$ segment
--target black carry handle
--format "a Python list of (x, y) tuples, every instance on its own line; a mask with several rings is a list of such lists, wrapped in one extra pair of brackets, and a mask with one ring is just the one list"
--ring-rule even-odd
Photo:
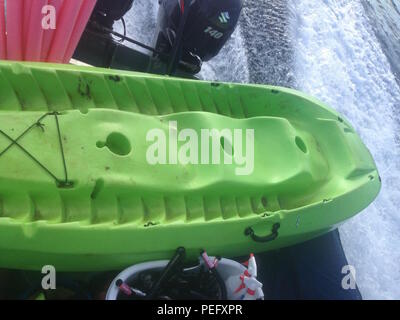
[(280, 223), (275, 223), (272, 227), (272, 233), (266, 236), (257, 236), (254, 231), (251, 227), (249, 227), (245, 230), (245, 234), (246, 236), (250, 236), (253, 240), (253, 241), (263, 243), (268, 242), (274, 240), (278, 237), (278, 230), (280, 227)]

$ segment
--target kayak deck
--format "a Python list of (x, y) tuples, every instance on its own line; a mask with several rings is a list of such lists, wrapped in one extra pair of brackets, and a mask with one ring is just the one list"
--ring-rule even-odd
[[(296, 130), (287, 120), (271, 117), (256, 118), (245, 120), (235, 120), (215, 115), (200, 113), (190, 113), (161, 117), (151, 117), (133, 113), (124, 113), (106, 110), (93, 110), (85, 114), (75, 111), (67, 111), (57, 115), (50, 114), (46, 116), (39, 112), (4, 112), (0, 114), (1, 130), (10, 134), (24, 132), (31, 124), (35, 126), (14, 145), (6, 136), (0, 137), (0, 150), (9, 149), (0, 156), (0, 162), (9, 164), (0, 168), (1, 183), (13, 196), (15, 204), (8, 200), (2, 216), (17, 218), (64, 222), (86, 220), (96, 223), (115, 221), (120, 223), (135, 222), (140, 224), (181, 221), (186, 223), (197, 220), (207, 221), (219, 218), (226, 219), (301, 207), (308, 202), (315, 202), (338, 195), (320, 192), (320, 188), (330, 180), (328, 163), (317, 149), (315, 143), (304, 149), (306, 145), (299, 137)], [(146, 142), (146, 132), (156, 128), (168, 135), (169, 125), (173, 121), (186, 128), (189, 123), (198, 133), (204, 127), (222, 130), (228, 128), (255, 129), (254, 164), (248, 164), (250, 175), (235, 175), (239, 167), (234, 164), (223, 164), (225, 150), (219, 145), (218, 155), (222, 164), (202, 164), (200, 159), (195, 159), (198, 164), (175, 164), (155, 165), (147, 163), (146, 152), (152, 142)], [(71, 195), (70, 201), (59, 195), (64, 192)], [(178, 142), (177, 147), (181, 147), (184, 143)], [(62, 146), (58, 143), (61, 136)], [(40, 117), (40, 126), (36, 123)], [(51, 198), (55, 203), (50, 205)], [(196, 143), (200, 149), (200, 141)]]
[[(52, 264), (61, 270), (102, 270), (123, 267), (137, 261), (165, 258), (179, 246), (184, 246), (194, 258), (202, 247), (216, 255), (238, 255), (253, 251), (264, 251), (302, 241), (326, 231), (365, 208), (379, 192), (380, 181), (373, 159), (349, 123), (336, 113), (315, 100), (289, 89), (252, 85), (240, 85), (183, 80), (143, 74), (71, 66), (25, 63), (0, 62), (0, 250), (5, 258), (0, 261), (1, 266), (30, 269)], [(171, 125), (175, 122), (179, 131), (190, 127), (200, 138), (202, 129), (254, 131), (254, 161), (252, 170), (243, 175), (237, 175), (238, 164), (204, 164), (199, 163), (150, 164), (146, 155), (152, 142), (147, 140), (149, 131), (156, 129), (163, 133), (170, 145)], [(250, 228), (261, 238), (268, 236), (278, 223), (278, 234), (267, 243), (258, 243), (245, 231)], [(218, 157), (225, 160), (228, 137), (219, 143)], [(244, 153), (246, 142), (236, 151), (234, 141), (230, 141), (235, 153)], [(177, 152), (184, 147), (184, 141), (177, 141)], [(198, 151), (202, 143), (199, 138)]]

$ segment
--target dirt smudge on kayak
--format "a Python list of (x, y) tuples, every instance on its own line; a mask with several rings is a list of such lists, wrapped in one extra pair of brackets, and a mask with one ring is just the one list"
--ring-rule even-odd
[(86, 97), (89, 101), (92, 97), (91, 96), (91, 89), (89, 85), (89, 84), (82, 80), (82, 78), (79, 78), (78, 87), (78, 92), (82, 97)]
[(109, 80), (116, 82), (120, 82), (121, 80), (120, 76), (116, 75), (110, 75), (109, 78)]

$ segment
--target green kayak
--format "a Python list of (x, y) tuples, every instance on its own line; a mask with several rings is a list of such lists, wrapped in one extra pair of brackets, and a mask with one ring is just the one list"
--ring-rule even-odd
[(204, 247), (210, 255), (235, 256), (274, 249), (307, 240), (330, 230), (367, 207), (378, 194), (381, 184), (374, 160), (350, 124), (342, 117), (319, 101), (290, 89), (258, 85), (244, 85), (187, 80), (130, 72), (64, 65), (8, 62), (1, 61), (0, 66), (0, 267), (24, 269), (40, 269), (45, 265), (52, 265), (61, 271), (86, 271), (119, 269), (137, 262), (169, 258), (178, 246), (185, 246), (189, 256), (195, 258)]

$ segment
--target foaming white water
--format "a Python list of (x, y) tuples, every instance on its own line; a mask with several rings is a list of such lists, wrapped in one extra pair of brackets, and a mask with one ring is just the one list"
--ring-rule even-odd
[[(156, 24), (158, 8), (159, 6), (158, 1), (140, 0), (135, 0), (132, 9), (126, 14), (124, 18), (126, 22), (127, 35), (138, 41), (151, 46), (156, 28)], [(124, 44), (146, 53), (147, 50), (129, 43), (130, 42), (125, 42)], [(115, 30), (123, 34), (123, 26), (121, 22), (120, 22), (115, 25)]]
[(400, 216), (399, 211), (400, 189), (400, 148), (398, 138), (400, 124), (398, 114), (400, 110), (400, 90), (396, 83), (388, 62), (364, 15), (364, 9), (359, 1), (349, 0), (303, 0), (301, 1), (290, 1), (293, 13), (293, 39), (295, 47), (295, 71), (298, 88), (324, 101), (346, 116), (354, 126), (372, 153), (382, 177), (383, 185), (380, 195), (374, 203), (360, 214), (343, 225), (340, 229), (343, 245), (350, 264), (355, 265), (357, 272), (357, 282), (364, 298), (400, 299)]
[(238, 26), (227, 43), (216, 57), (210, 61), (203, 64), (202, 70), (199, 75), (202, 79), (223, 81), (236, 82), (249, 82), (249, 71), (246, 54), (244, 49), (244, 43), (240, 26)]

